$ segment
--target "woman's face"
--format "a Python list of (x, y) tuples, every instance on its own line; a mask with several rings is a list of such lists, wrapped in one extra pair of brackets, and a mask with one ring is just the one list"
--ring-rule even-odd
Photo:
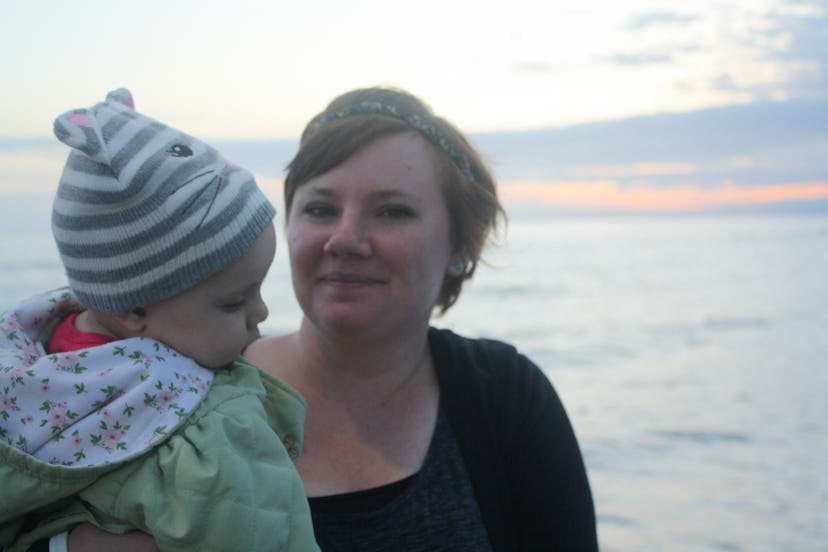
[(398, 133), (381, 138), (363, 148), (339, 166), (306, 182), (297, 189), (288, 217), (287, 236), (295, 292), (305, 315), (320, 328), (346, 333), (395, 332), (409, 327), (420, 328), (428, 322), (446, 274), (453, 274), (449, 217), (429, 148), (425, 140), (415, 133)]

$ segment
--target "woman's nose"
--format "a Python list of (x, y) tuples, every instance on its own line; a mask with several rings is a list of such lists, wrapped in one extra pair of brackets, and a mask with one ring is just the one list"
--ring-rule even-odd
[(338, 219), (336, 224), (332, 227), (330, 236), (324, 246), (324, 252), (333, 255), (342, 255), (367, 256), (371, 255), (371, 247), (366, 224), (356, 215), (346, 213)]

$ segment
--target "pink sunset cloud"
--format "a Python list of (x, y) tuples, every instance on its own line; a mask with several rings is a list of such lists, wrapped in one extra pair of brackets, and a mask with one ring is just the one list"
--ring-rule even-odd
[(738, 185), (727, 183), (717, 187), (705, 187), (689, 184), (670, 186), (637, 185), (623, 186), (612, 180), (595, 180), (574, 182), (554, 181), (515, 181), (502, 183), (500, 193), (504, 202), (510, 205), (561, 208), (616, 210), (626, 212), (691, 212), (732, 207), (759, 205), (791, 201), (828, 199), (828, 182), (816, 181), (772, 184)]

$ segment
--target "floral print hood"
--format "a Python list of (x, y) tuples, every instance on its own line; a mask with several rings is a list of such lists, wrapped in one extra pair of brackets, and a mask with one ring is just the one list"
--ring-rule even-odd
[(213, 373), (154, 339), (132, 338), (67, 353), (46, 354), (38, 338), (44, 330), (70, 310), (80, 308), (70, 291), (62, 289), (29, 299), (0, 316), (0, 441), (23, 451), (45, 462), (73, 467), (86, 467), (122, 461), (145, 452), (165, 439), (191, 414), (204, 398), (213, 379)]

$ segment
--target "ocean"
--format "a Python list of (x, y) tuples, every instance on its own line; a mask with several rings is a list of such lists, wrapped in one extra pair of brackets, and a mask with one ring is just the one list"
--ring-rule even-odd
[[(488, 250), (487, 261), (464, 290), (456, 307), (433, 323), (470, 336), (494, 337), (514, 343), (544, 369), (567, 407), (582, 448), (595, 497), (601, 547), (603, 551), (823, 551), (828, 549), (828, 245), (828, 216), (687, 215), (683, 216), (538, 219), (513, 218), (500, 244)], [(0, 274), (0, 310), (10, 307), (16, 300), (66, 283), (49, 231), (50, 196), (0, 195), (0, 241), (7, 266)], [(276, 260), (264, 288), (271, 315), (262, 328), (265, 333), (289, 332), (298, 323), (299, 311), (292, 294), (284, 244), (280, 236)]]

